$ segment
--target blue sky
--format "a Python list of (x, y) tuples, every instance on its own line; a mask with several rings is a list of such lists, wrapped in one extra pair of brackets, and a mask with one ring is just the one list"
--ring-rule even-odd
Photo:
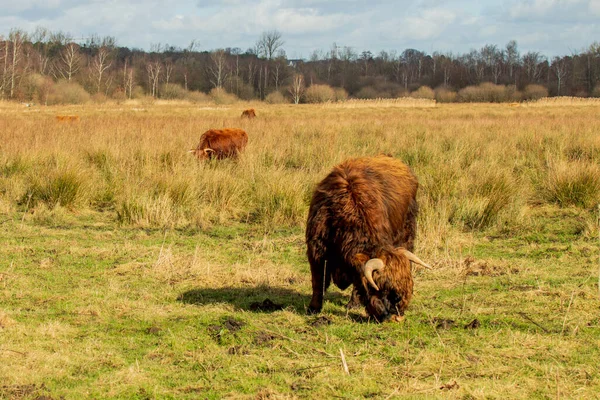
[(463, 53), (490, 43), (503, 47), (511, 39), (516, 40), (521, 53), (531, 50), (539, 51), (550, 57), (578, 52), (600, 38), (600, 0), (496, 0), (490, 1), (456, 0), (452, 1), (428, 0), (407, 1), (403, 0), (259, 0), (255, 1), (235, 0), (179, 1), (151, 0), (28, 0), (12, 1), (0, 0), (0, 36), (14, 27), (32, 32), (38, 26), (70, 33), (76, 38), (94, 34), (115, 36), (119, 45), (149, 49), (151, 44), (162, 43), (185, 47), (195, 38), (203, 51), (225, 47), (239, 47), (244, 50), (252, 46), (263, 31), (276, 29), (282, 33), (288, 58), (308, 58), (315, 49), (329, 50), (333, 44), (352, 47), (356, 51), (370, 50), (374, 53), (414, 48), (430, 53), (434, 51)]

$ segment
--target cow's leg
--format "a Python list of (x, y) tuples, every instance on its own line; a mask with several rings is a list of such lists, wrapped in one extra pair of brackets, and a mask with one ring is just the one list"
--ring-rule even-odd
[(331, 272), (326, 270), (326, 263), (325, 259), (314, 260), (309, 257), (310, 267), (311, 265), (312, 287), (313, 292), (311, 301), (307, 310), (309, 314), (319, 313), (322, 309), (324, 293), (327, 288), (329, 287), (331, 279)]

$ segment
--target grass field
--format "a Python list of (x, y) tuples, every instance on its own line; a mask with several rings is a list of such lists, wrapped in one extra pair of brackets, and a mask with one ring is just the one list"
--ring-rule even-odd
[[(221, 106), (178, 103), (135, 103), (43, 108), (0, 102), (0, 399), (154, 398), (462, 398), (598, 398), (600, 391), (600, 321), (598, 204), (600, 200), (600, 105), (591, 102), (508, 105), (460, 104), (436, 105), (414, 102), (351, 102), (344, 104), (302, 106), (251, 104)], [(387, 153), (406, 161), (420, 178), (420, 211), (416, 253), (435, 270), (416, 272), (414, 297), (403, 323), (378, 324), (368, 320), (363, 310), (345, 310), (349, 294), (332, 287), (326, 295), (323, 314), (306, 316), (311, 289), (303, 235), (308, 203), (315, 184), (337, 163), (349, 157)], [(187, 154), (207, 128), (242, 127), (249, 133), (249, 146), (239, 161), (199, 163)], [(257, 120), (240, 120), (242, 109), (256, 107)], [(56, 115), (79, 115), (79, 122), (58, 122)], [(282, 307), (266, 307), (265, 298)], [(342, 353), (349, 369), (343, 370)]]

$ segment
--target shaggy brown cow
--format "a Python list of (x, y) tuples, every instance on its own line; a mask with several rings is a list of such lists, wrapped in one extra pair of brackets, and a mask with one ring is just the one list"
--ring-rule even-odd
[(244, 110), (241, 115), (242, 118), (246, 118), (251, 119), (255, 118), (256, 116), (255, 110), (252, 108), (250, 109)]
[(56, 115), (56, 117), (55, 117), (58, 122), (78, 122), (80, 119), (80, 117), (76, 115)]
[(189, 151), (195, 155), (198, 159), (213, 159), (236, 158), (241, 151), (246, 147), (248, 140), (247, 134), (244, 130), (236, 128), (226, 128), (224, 129), (211, 129), (203, 133), (200, 139), (200, 142), (196, 148)]
[(308, 311), (314, 313), (322, 310), (323, 296), (331, 280), (343, 290), (352, 284), (367, 312), (378, 321), (383, 321), (391, 317), (396, 320), (401, 319), (412, 297), (413, 285), (410, 261), (431, 268), (411, 252), (414, 245), (418, 207), (416, 201), (418, 182), (410, 168), (400, 161), (387, 156), (351, 159), (335, 167), (331, 173), (321, 181), (314, 192), (309, 211), (306, 233), (307, 253), (311, 269), (313, 294)]

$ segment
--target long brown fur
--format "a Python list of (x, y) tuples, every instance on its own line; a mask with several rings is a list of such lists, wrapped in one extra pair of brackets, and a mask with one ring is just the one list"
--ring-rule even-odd
[[(309, 211), (306, 234), (307, 253), (311, 269), (313, 293), (308, 312), (319, 312), (322, 307), (324, 290), (329, 286), (331, 279), (343, 290), (352, 284), (361, 302), (366, 308), (368, 313), (381, 322), (393, 314), (403, 314), (412, 296), (413, 284), (409, 260), (396, 249), (401, 246), (412, 252), (416, 233), (416, 220), (418, 212), (416, 197), (418, 186), (417, 179), (408, 166), (395, 158), (384, 156), (350, 159), (335, 167), (331, 173), (321, 181), (314, 192)], [(373, 274), (380, 291), (369, 286), (362, 271), (362, 265), (371, 258), (381, 258), (387, 267)]]
[(244, 130), (236, 128), (227, 128), (223, 129), (210, 129), (202, 134), (199, 145), (192, 151), (198, 159), (209, 159), (214, 158), (218, 159), (231, 158), (236, 158), (239, 154), (246, 147), (248, 140), (248, 135)]

